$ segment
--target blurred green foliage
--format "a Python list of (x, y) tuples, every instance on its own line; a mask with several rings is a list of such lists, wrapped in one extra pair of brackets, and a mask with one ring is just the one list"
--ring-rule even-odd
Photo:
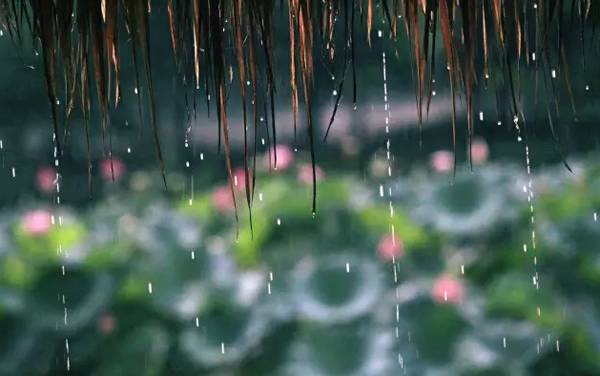
[[(134, 201), (117, 186), (110, 195), (83, 212), (31, 206), (2, 214), (0, 238), (0, 375), (62, 373), (68, 367), (73, 374), (115, 375), (204, 374), (364, 375), (429, 374), (598, 374), (600, 370), (600, 304), (596, 293), (600, 283), (599, 226), (592, 215), (600, 205), (600, 187), (597, 169), (583, 162), (571, 173), (555, 166), (534, 176), (536, 247), (531, 246), (531, 212), (523, 188), (529, 181), (521, 169), (507, 165), (489, 165), (474, 172), (459, 171), (454, 181), (450, 174), (416, 173), (389, 184), (391, 195), (380, 196), (376, 185), (368, 186), (352, 174), (327, 174), (318, 183), (319, 212), (314, 217), (310, 211), (310, 186), (298, 181), (296, 165), (279, 172), (259, 169), (252, 211), (252, 230), (243, 188), (236, 186), (238, 222), (223, 185), (171, 201), (156, 200), (154, 191), (142, 192)], [(48, 220), (44, 215), (32, 216), (32, 212), (48, 214), (53, 223), (27, 223), (33, 218)], [(384, 243), (393, 231), (395, 243)]]

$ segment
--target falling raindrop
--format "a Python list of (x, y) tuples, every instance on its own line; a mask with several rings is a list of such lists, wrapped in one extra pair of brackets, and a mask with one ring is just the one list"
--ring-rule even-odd
[(151, 294), (153, 293), (153, 289), (152, 284), (151, 282), (148, 282), (148, 293)]

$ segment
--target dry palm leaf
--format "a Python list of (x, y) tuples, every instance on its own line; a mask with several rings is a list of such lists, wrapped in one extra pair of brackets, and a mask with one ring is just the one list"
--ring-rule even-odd
[[(357, 102), (355, 19), (362, 20), (369, 47), (374, 23), (383, 22), (389, 27), (391, 39), (396, 40), (399, 19), (404, 21), (416, 72), (416, 102), (420, 125), (429, 108), (435, 71), (436, 38), (441, 34), (441, 47), (444, 51), (452, 100), (452, 139), (456, 148), (456, 99), (462, 95), (466, 103), (468, 140), (474, 132), (473, 109), (478, 82), (486, 82), (494, 74), (494, 82), (507, 82), (510, 89), (512, 113), (521, 120), (519, 70), (526, 63), (542, 70), (557, 62), (564, 75), (564, 85), (575, 113), (574, 91), (564, 49), (567, 30), (566, 16), (571, 15), (571, 26), (579, 19), (584, 68), (588, 24), (597, 19), (600, 6), (589, 0), (554, 1), (502, 0), (392, 0), (391, 7), (386, 0), (243, 0), (167, 0), (166, 7), (168, 21), (165, 25), (178, 71), (184, 84), (204, 89), (208, 107), (214, 97), (219, 130), (219, 146), (223, 142), (226, 168), (231, 179), (231, 155), (227, 114), (227, 94), (236, 88), (230, 82), (237, 76), (242, 104), (244, 143), (245, 196), (250, 211), (255, 184), (255, 174), (250, 173), (249, 129), (254, 133), (253, 171), (256, 163), (256, 141), (259, 108), (270, 113), (270, 141), (274, 155), (277, 139), (275, 109), (276, 85), (273, 52), (277, 47), (273, 35), (274, 17), (287, 16), (289, 39), (289, 81), (294, 130), (301, 104), (298, 90), (302, 90), (304, 114), (313, 170), (313, 212), (316, 208), (315, 146), (312, 102), (314, 59), (321, 52), (331, 60), (344, 59), (344, 72), (328, 130), (332, 125), (341, 95), (346, 71), (351, 68), (353, 81), (353, 102)], [(75, 104), (79, 102), (88, 136), (91, 104), (88, 76), (93, 77), (103, 134), (110, 131), (110, 106), (119, 104), (121, 71), (119, 49), (124, 40), (116, 33), (123, 21), (132, 50), (140, 120), (147, 114), (153, 131), (157, 154), (164, 180), (165, 170), (158, 134), (153, 90), (149, 32), (150, 0), (0, 0), (0, 25), (18, 45), (27, 32), (39, 43), (43, 56), (44, 73), (57, 147), (60, 155), (59, 118), (67, 121)], [(344, 40), (343, 54), (335, 53), (338, 28)], [(61, 91), (66, 101), (65, 114), (58, 114), (57, 103)], [(250, 94), (254, 127), (248, 128), (247, 103)], [(558, 102), (558, 88), (552, 83), (553, 99), (546, 102)], [(63, 78), (65, 85), (58, 85), (59, 77)], [(194, 95), (193, 104), (195, 114), (196, 100)]]

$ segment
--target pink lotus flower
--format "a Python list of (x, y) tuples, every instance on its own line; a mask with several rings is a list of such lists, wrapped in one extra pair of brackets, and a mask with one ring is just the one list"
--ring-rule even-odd
[[(243, 168), (237, 168), (232, 171), (233, 184), (235, 189), (241, 192), (245, 192), (246, 186), (245, 173), (245, 169)], [(252, 172), (250, 169), (248, 172), (248, 177), (250, 185), (251, 187), (252, 183)]]
[(102, 160), (100, 167), (102, 176), (105, 181), (114, 181), (116, 182), (123, 178), (126, 172), (126, 167), (123, 161), (117, 157), (109, 157)]
[(402, 241), (397, 237), (396, 237), (389, 234), (382, 237), (379, 242), (377, 247), (377, 251), (378, 255), (382, 260), (387, 261), (395, 259), (404, 256), (404, 245)]
[(55, 188), (55, 184), (57, 176), (57, 172), (55, 168), (49, 166), (43, 167), (38, 170), (36, 174), (36, 185), (39, 190), (44, 193), (49, 193), (53, 192)]
[(489, 156), (489, 148), (487, 142), (482, 138), (478, 138), (473, 141), (471, 145), (471, 159), (473, 164), (484, 164), (488, 160)]
[(275, 146), (275, 150), (277, 158), (276, 165), (275, 162), (275, 154), (272, 150), (265, 152), (265, 163), (266, 167), (274, 170), (275, 171), (286, 171), (292, 164), (294, 160), (294, 152), (286, 145), (280, 144)]
[[(298, 175), (298, 180), (302, 183), (307, 185), (311, 185), (313, 181), (313, 173), (311, 164), (303, 164), (299, 166)], [(315, 169), (316, 178), (317, 182), (322, 180), (325, 175), (324, 171), (316, 164)]]
[(233, 212), (235, 207), (234, 205), (234, 201), (232, 196), (230, 187), (228, 185), (224, 185), (216, 188), (213, 192), (212, 197), (212, 202), (218, 212), (225, 213)]
[(105, 335), (109, 335), (115, 331), (116, 327), (116, 320), (113, 314), (107, 313), (108, 314), (103, 314), (98, 320), (98, 328), (101, 333)]
[(50, 229), (52, 225), (52, 217), (51, 213), (46, 210), (41, 209), (37, 209), (25, 213), (21, 220), (21, 226), (24, 232), (29, 235), (36, 236), (40, 236), (46, 234)]
[(452, 303), (454, 304), (459, 303), (462, 301), (464, 294), (464, 288), (463, 283), (459, 280), (451, 276), (447, 275), (442, 275), (434, 281), (433, 287), (431, 292), (433, 300), (440, 304), (445, 304)]
[(454, 166), (454, 153), (450, 151), (446, 150), (438, 150), (440, 151), (433, 152), (430, 157), (430, 166), (435, 172), (442, 173), (448, 172), (452, 170)]

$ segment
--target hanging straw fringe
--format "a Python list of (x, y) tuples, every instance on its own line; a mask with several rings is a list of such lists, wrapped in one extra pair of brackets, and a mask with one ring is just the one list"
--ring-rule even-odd
[[(469, 145), (474, 131), (473, 98), (478, 82), (487, 82), (492, 67), (509, 83), (513, 116), (522, 117), (514, 70), (523, 60), (546, 78), (553, 53), (561, 68), (572, 107), (576, 112), (564, 49), (565, 13), (579, 18), (584, 66), (585, 70), (586, 22), (591, 16), (597, 17), (599, 5), (589, 0), (570, 0), (570, 9), (567, 1), (489, 0), (283, 0), (277, 3), (273, 0), (168, 0), (166, 5), (168, 18), (167, 31), (177, 68), (184, 83), (192, 83), (197, 89), (204, 85), (207, 99), (214, 96), (219, 130), (219, 146), (223, 142), (226, 167), (234, 196), (227, 115), (227, 98), (234, 75), (238, 76), (243, 115), (245, 196), (250, 214), (255, 182), (256, 149), (259, 103), (270, 109), (273, 159), (277, 165), (276, 145), (275, 93), (273, 18), (276, 12), (287, 13), (289, 38), (289, 86), (295, 130), (300, 106), (299, 88), (302, 92), (313, 172), (313, 196), (312, 209), (316, 212), (315, 131), (312, 112), (313, 64), (316, 48), (322, 48), (330, 60), (344, 58), (344, 77), (350, 63), (353, 79), (353, 101), (356, 102), (355, 11), (365, 27), (367, 45), (371, 45), (372, 24), (377, 16), (388, 25), (391, 39), (398, 39), (398, 19), (403, 20), (416, 72), (416, 102), (419, 126), (429, 111), (434, 77), (436, 35), (440, 33), (445, 57), (452, 99), (452, 143), (456, 147), (456, 101), (458, 96), (465, 97)], [(144, 104), (150, 121), (163, 180), (166, 187), (165, 168), (159, 140), (152, 80), (149, 32), (150, 0), (0, 0), (0, 25), (18, 44), (26, 31), (41, 44), (47, 93), (60, 155), (60, 128), (57, 104), (59, 93), (59, 74), (64, 81), (63, 94), (67, 105), (62, 118), (67, 122), (77, 101), (83, 114), (88, 143), (88, 170), (91, 175), (89, 136), (90, 94), (88, 75), (92, 73), (103, 136), (110, 131), (110, 107), (117, 107), (121, 98), (120, 79), (119, 22), (124, 22), (129, 37), (134, 64), (140, 121), (143, 122)], [(254, 158), (250, 164), (247, 107), (249, 94), (252, 108)], [(344, 54), (336, 54), (334, 38), (340, 29), (345, 40)], [(553, 97), (545, 102), (558, 103), (555, 91)], [(336, 102), (329, 126), (333, 123), (338, 101)], [(343, 78), (338, 89), (343, 89)]]

